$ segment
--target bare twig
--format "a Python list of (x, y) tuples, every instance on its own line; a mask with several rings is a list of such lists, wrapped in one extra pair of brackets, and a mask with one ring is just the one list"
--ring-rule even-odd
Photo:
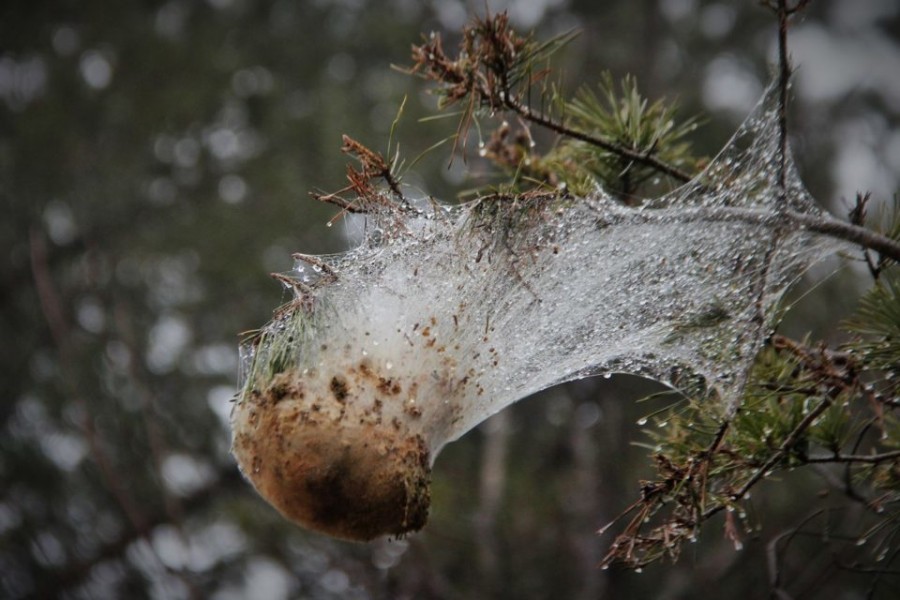
[(365, 208), (354, 202), (345, 199), (338, 194), (351, 190), (350, 185), (338, 191), (333, 193), (329, 193), (309, 192), (310, 196), (315, 200), (332, 204), (339, 207), (343, 212), (355, 214), (359, 214), (368, 212)]
[(780, 146), (779, 185), (783, 192), (786, 190), (788, 145), (787, 138), (787, 115), (788, 91), (792, 70), (787, 45), (787, 37), (790, 17), (796, 13), (804, 10), (811, 0), (798, 0), (792, 7), (787, 0), (762, 0), (764, 4), (776, 13), (778, 21), (779, 69), (779, 140)]
[(385, 160), (381, 154), (370, 149), (347, 135), (343, 135), (342, 138), (343, 143), (341, 151), (354, 156), (359, 160), (363, 168), (363, 173), (367, 179), (371, 179), (375, 177), (379, 177), (383, 179), (393, 194), (399, 199), (403, 199), (403, 195), (398, 181), (391, 171), (391, 165)]
[[(857, 192), (854, 205), (848, 213), (848, 218), (851, 224), (860, 227), (864, 227), (867, 214), (867, 206), (871, 196), (870, 192), (858, 193)], [(875, 281), (879, 278), (884, 265), (884, 258), (874, 261), (868, 248), (863, 248), (863, 259), (870, 273)]]

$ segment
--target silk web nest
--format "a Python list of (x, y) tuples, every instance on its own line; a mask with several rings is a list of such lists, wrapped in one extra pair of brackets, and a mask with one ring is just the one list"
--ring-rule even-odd
[(368, 213), (361, 245), (338, 256), (300, 258), (294, 271), (283, 278), (296, 297), (242, 347), (241, 389), (232, 414), (234, 454), (244, 475), (284, 516), (306, 527), (341, 538), (363, 540), (421, 529), (427, 521), (430, 471), (440, 449), (508, 405), (554, 384), (613, 371), (647, 376), (677, 387), (700, 379), (712, 406), (727, 420), (736, 409), (751, 361), (774, 326), (782, 293), (817, 259), (833, 249), (834, 243), (795, 225), (785, 214), (819, 215), (789, 158), (780, 159), (777, 87), (773, 85), (717, 158), (694, 181), (638, 208), (624, 206), (599, 189), (588, 197), (548, 196), (472, 202), (462, 205), (386, 202)]

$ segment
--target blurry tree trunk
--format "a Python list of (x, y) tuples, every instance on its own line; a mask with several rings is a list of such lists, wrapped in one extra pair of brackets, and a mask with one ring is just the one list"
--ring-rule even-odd
[(658, 2), (654, 0), (643, 0), (641, 11), (644, 16), (642, 25), (643, 29), (642, 34), (634, 43), (635, 54), (632, 72), (640, 74), (642, 85), (650, 97), (658, 97), (663, 95), (665, 91), (663, 88), (657, 63), (659, 54), (659, 40), (663, 38), (663, 28), (662, 17), (657, 7)]
[(563, 499), (563, 507), (567, 509), (566, 537), (571, 550), (580, 584), (574, 588), (572, 598), (588, 600), (598, 598), (601, 590), (601, 572), (598, 565), (600, 559), (597, 529), (597, 510), (601, 472), (598, 457), (597, 428), (591, 427), (596, 420), (596, 406), (593, 399), (582, 401), (573, 398), (574, 409), (570, 421), (569, 442), (572, 456), (571, 477), (568, 487), (568, 497)]
[(510, 411), (502, 411), (489, 419), (481, 429), (484, 435), (483, 455), (479, 479), (479, 506), (474, 518), (477, 543), (477, 560), (484, 592), (490, 596), (497, 591), (501, 581), (499, 550), (496, 532), (497, 519), (506, 482), (507, 466), (511, 415)]

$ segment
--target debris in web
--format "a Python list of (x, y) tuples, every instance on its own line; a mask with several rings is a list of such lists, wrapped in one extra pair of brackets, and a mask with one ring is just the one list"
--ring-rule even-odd
[(233, 413), (234, 451), (243, 471), (261, 493), (287, 517), (306, 526), (344, 538), (365, 539), (419, 529), (427, 518), (429, 469), (441, 448), (504, 407), (549, 386), (587, 376), (617, 372), (645, 375), (676, 387), (703, 383), (712, 409), (727, 419), (736, 411), (751, 361), (777, 321), (781, 294), (816, 260), (833, 249), (834, 243), (797, 226), (786, 213), (818, 214), (789, 157), (780, 158), (776, 86), (772, 86), (720, 155), (694, 181), (638, 208), (624, 206), (600, 190), (585, 199), (550, 194), (485, 199), (458, 206), (385, 202), (366, 213), (366, 235), (360, 246), (342, 255), (315, 258), (298, 255), (296, 271), (281, 278), (296, 295), (259, 333), (242, 346), (241, 392)]

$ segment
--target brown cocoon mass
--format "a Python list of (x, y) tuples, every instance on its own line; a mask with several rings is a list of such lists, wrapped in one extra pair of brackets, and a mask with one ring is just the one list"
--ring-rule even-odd
[(428, 449), (420, 434), (411, 434), (398, 417), (388, 418), (382, 414), (383, 401), (372, 396), (371, 391), (341, 377), (325, 378), (326, 385), (308, 385), (301, 379), (282, 373), (263, 391), (253, 390), (235, 405), (232, 421), (234, 430), (233, 451), (242, 471), (261, 495), (287, 518), (306, 528), (348, 540), (365, 541), (384, 535), (399, 535), (420, 529), (426, 523), (430, 501), (430, 470)]

